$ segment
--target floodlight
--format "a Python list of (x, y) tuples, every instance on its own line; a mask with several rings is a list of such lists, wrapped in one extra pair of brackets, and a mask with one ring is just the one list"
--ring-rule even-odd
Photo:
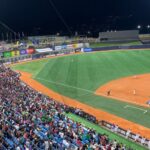
[(137, 28), (140, 29), (141, 29), (141, 25), (138, 25)]

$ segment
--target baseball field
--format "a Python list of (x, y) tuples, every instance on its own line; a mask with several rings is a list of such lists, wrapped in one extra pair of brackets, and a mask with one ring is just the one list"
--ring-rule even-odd
[[(83, 53), (75, 55), (62, 56), (50, 58), (19, 64), (12, 66), (12, 68), (19, 71), (22, 73), (22, 79), (36, 89), (62, 102), (72, 106), (81, 108), (85, 111), (94, 115), (100, 120), (106, 120), (113, 123), (116, 123), (120, 126), (126, 129), (130, 129), (136, 133), (139, 133), (145, 137), (150, 138), (150, 108), (145, 104), (150, 98), (150, 50), (141, 50), (125, 51), (121, 51), (98, 52), (92, 53)], [(108, 97), (107, 95), (107, 91), (112, 91)]]

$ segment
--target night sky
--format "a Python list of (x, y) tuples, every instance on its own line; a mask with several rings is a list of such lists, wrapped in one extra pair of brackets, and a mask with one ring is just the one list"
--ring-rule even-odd
[(17, 32), (22, 32), (20, 31), (36, 34), (54, 34), (58, 32), (62, 33), (66, 33), (73, 32), (77, 31), (83, 34), (89, 31), (93, 33), (98, 33), (99, 31), (116, 30), (132, 29), (136, 29), (138, 24), (142, 25), (143, 29), (150, 23), (150, 0), (52, 0), (54, 4), (61, 15), (65, 21), (66, 25), (64, 25), (63, 21), (58, 16), (58, 15), (52, 6), (50, 2), (51, 0), (0, 0), (0, 20)]

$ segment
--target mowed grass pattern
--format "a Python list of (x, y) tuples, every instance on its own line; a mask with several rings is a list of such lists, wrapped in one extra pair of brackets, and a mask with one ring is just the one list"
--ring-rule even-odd
[[(149, 120), (150, 113), (150, 109), (146, 109), (149, 111), (145, 114), (141, 110), (128, 108), (129, 109), (124, 109), (124, 106), (129, 105), (133, 105), (123, 102), (112, 99), (105, 98), (100, 96), (96, 96), (94, 93), (97, 88), (110, 81), (116, 79), (137, 74), (150, 73), (150, 50), (141, 50), (139, 51), (117, 51), (105, 52), (89, 53), (78, 55), (67, 56), (63, 57), (59, 57), (51, 59), (47, 59), (39, 61), (27, 63), (22, 65), (18, 65), (13, 67), (14, 69), (19, 70), (26, 71), (32, 73), (34, 78), (41, 83), (59, 93), (64, 95), (75, 99), (81, 102), (103, 110), (136, 123), (140, 124), (146, 127), (150, 128), (150, 118)], [(140, 108), (145, 109), (145, 108), (137, 106)]]

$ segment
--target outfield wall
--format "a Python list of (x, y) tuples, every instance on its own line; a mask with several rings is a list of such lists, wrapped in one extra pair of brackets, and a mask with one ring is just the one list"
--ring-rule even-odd
[[(66, 50), (66, 49), (51, 51), (39, 53), (33, 54), (33, 50), (32, 49), (28, 51), (24, 50), (20, 51), (20, 54), (19, 51), (12, 52), (8, 52), (4, 55), (6, 55), (4, 58), (0, 59), (0, 62), (7, 63), (12, 63), (21, 62), (23, 61), (36, 59), (43, 58), (51, 56), (62, 55), (71, 54), (69, 53), (74, 53), (77, 51), (74, 49), (70, 49)], [(84, 52), (102, 51), (117, 50), (125, 50), (142, 49), (150, 49), (150, 44), (148, 45), (140, 45), (124, 46), (111, 46), (107, 47), (91, 48), (82, 48), (81, 51)], [(12, 55), (15, 57), (10, 57), (10, 55)], [(79, 48), (79, 50), (77, 49), (79, 52), (80, 50)]]
[(0, 63), (10, 64), (13, 63), (28, 61), (36, 59), (39, 59), (49, 57), (63, 55), (72, 54), (70, 53), (75, 53), (75, 50), (73, 49), (69, 49), (71, 50), (66, 50), (52, 51), (43, 53), (29, 54), (24, 55), (20, 55), (13, 57), (4, 58), (0, 59)]
[(61, 54), (61, 51), (67, 51), (69, 52), (73, 50), (77, 51), (82, 48), (89, 47), (89, 43), (78, 43), (74, 44), (65, 45), (67, 44), (65, 44), (57, 46), (55, 46), (52, 48), (48, 47), (44, 48), (36, 48), (33, 46), (28, 47), (27, 50), (25, 47), (23, 50), (23, 48), (11, 50), (5, 51), (0, 51), (0, 58), (7, 58), (14, 57), (18, 57), (22, 55), (38, 54), (40, 55), (40, 53), (44, 53), (48, 52), (47, 53), (51, 52), (55, 54), (60, 52)]

